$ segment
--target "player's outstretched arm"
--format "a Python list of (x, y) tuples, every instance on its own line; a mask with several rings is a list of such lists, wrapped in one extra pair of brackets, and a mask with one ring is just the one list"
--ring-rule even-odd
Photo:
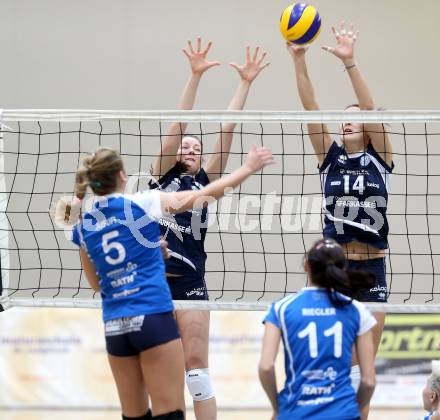
[(209, 184), (200, 190), (193, 190), (170, 193), (161, 193), (161, 205), (163, 213), (168, 214), (179, 213), (190, 209), (194, 207), (203, 207), (204, 203), (218, 199), (224, 195), (229, 190), (238, 186), (251, 175), (274, 162), (271, 150), (263, 147), (257, 148), (254, 144), (247, 156), (245, 164), (228, 175), (221, 178)]
[(99, 282), (99, 278), (96, 273), (96, 268), (94, 264), (90, 259), (88, 255), (84, 249), (80, 247), (80, 258), (83, 269), (85, 273), (90, 286), (94, 291), (98, 292), (100, 289)]
[[(191, 74), (189, 79), (186, 84), (178, 106), (178, 110), (189, 110), (193, 108), (198, 87), (202, 76), (206, 71), (212, 67), (220, 65), (219, 61), (210, 61), (206, 58), (212, 45), (210, 40), (206, 47), (202, 47), (202, 40), (198, 36), (196, 46), (193, 46), (192, 42), (188, 39), (188, 48), (182, 50), (188, 59), (191, 69)], [(175, 122), (177, 123), (172, 123), (162, 144), (154, 165), (154, 175), (159, 176), (164, 175), (175, 163), (176, 154), (180, 146), (182, 137), (185, 133), (187, 127), (186, 123)]]
[[(360, 70), (360, 68), (355, 58), (355, 46), (359, 33), (354, 28), (352, 23), (349, 24), (347, 29), (344, 21), (342, 21), (338, 30), (333, 26), (331, 27), (336, 39), (336, 44), (334, 47), (326, 46), (321, 47), (325, 50), (329, 52), (341, 60), (350, 78), (359, 106), (361, 110), (375, 110), (375, 105), (374, 100), (366, 80)], [(387, 133), (385, 132), (384, 125), (379, 123), (365, 124), (364, 129), (368, 134), (375, 149), (390, 167), (392, 163), (392, 146)]]
[(270, 322), (265, 322), (265, 331), (263, 339), (262, 351), (258, 369), (260, 381), (264, 390), (266, 393), (271, 403), (274, 413), (273, 419), (275, 419), (278, 412), (277, 391), (275, 369), (275, 363), (278, 352), (281, 335), (280, 329)]
[[(252, 83), (264, 68), (265, 68), (271, 63), (264, 63), (267, 53), (263, 52), (260, 56), (260, 46), (256, 47), (252, 54), (248, 45), (246, 48), (246, 59), (245, 63), (241, 65), (234, 63), (230, 63), (230, 66), (234, 68), (238, 73), (240, 77), (240, 82), (228, 107), (228, 110), (242, 110), (244, 106)], [(221, 125), (221, 132), (218, 136), (214, 148), (213, 153), (209, 158), (204, 168), (211, 182), (219, 178), (223, 172), (227, 164), (230, 150), (232, 145), (233, 133), (236, 123), (227, 123)]]
[(363, 420), (368, 418), (368, 411), (370, 400), (374, 392), (376, 382), (374, 360), (375, 353), (371, 329), (362, 335), (358, 336), (356, 343), (356, 350), (361, 373), (361, 379), (359, 388), (357, 394), (357, 399), (361, 414), (361, 419)]
[[(308, 74), (307, 66), (305, 58), (307, 47), (297, 46), (287, 43), (287, 50), (292, 57), (295, 69), (296, 81), (297, 88), (301, 102), (306, 111), (320, 110), (319, 105), (316, 99), (314, 89), (310, 78)], [(321, 165), (332, 143), (326, 124), (307, 124), (308, 132), (316, 155)]]

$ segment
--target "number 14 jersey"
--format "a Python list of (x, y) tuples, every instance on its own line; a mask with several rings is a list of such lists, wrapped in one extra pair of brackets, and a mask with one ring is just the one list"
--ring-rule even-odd
[(335, 141), (330, 148), (320, 168), (321, 182), (323, 197), (323, 207), (325, 218), (324, 236), (333, 238), (342, 244), (356, 240), (360, 242), (369, 244), (380, 249), (388, 249), (388, 236), (389, 228), (386, 214), (388, 203), (388, 198), (390, 179), (393, 167), (388, 166), (370, 143), (364, 152), (349, 154), (342, 148)]

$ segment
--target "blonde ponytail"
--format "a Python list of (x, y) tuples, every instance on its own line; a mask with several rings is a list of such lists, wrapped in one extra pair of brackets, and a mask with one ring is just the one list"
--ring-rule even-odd
[(98, 196), (109, 194), (114, 192), (118, 186), (118, 173), (124, 169), (122, 159), (117, 151), (109, 148), (99, 148), (96, 152), (91, 155), (84, 158), (81, 165), (76, 174), (74, 190), (75, 196), (73, 200), (63, 198), (57, 203), (54, 214), (54, 218), (57, 224), (66, 225), (73, 225), (81, 216), (81, 201), (85, 198), (88, 186)]

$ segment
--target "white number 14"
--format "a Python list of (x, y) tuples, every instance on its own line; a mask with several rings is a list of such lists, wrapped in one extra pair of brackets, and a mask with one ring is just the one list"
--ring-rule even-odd
[[(357, 190), (361, 196), (364, 192), (365, 187), (364, 184), (364, 175), (358, 175), (353, 185), (353, 190)], [(350, 175), (344, 175), (344, 193), (349, 195), (350, 191)]]

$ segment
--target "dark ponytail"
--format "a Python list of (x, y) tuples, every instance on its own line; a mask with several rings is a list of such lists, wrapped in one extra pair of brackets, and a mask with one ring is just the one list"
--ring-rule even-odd
[(311, 279), (313, 283), (328, 290), (330, 298), (335, 305), (341, 305), (351, 302), (339, 297), (336, 291), (353, 299), (359, 297), (363, 289), (372, 287), (375, 283), (375, 279), (373, 275), (364, 271), (352, 270), (347, 270), (347, 262), (344, 251), (340, 245), (332, 239), (322, 239), (315, 243), (307, 254), (307, 261), (309, 265)]

